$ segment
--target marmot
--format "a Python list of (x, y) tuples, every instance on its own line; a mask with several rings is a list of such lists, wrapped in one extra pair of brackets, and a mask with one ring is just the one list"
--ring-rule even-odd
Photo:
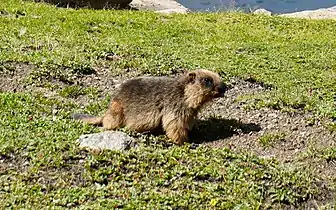
[(183, 74), (177, 78), (163, 77), (139, 77), (128, 80), (121, 84), (119, 89), (111, 100), (109, 107), (102, 117), (98, 117), (80, 114), (74, 114), (72, 118), (96, 125), (103, 125), (104, 130), (110, 130), (124, 127), (137, 132), (149, 132), (159, 129), (165, 132), (166, 136), (176, 144), (180, 145), (188, 140), (188, 133), (192, 128), (194, 120), (198, 112), (203, 105), (215, 98), (222, 97), (228, 88), (221, 80), (219, 74), (205, 69), (198, 69)]

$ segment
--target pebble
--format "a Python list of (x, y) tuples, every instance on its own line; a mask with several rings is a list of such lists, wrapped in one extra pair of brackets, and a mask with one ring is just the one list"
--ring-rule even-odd
[(113, 53), (106, 53), (105, 57), (107, 61), (108, 60), (112, 60), (110, 61), (119, 60), (121, 59), (121, 57), (112, 52)]

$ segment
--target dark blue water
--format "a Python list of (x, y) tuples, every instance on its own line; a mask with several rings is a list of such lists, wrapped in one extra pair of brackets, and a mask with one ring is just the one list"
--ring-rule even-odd
[(301, 11), (306, 10), (313, 10), (321, 8), (325, 8), (329, 7), (336, 6), (336, 0), (178, 0), (179, 3), (192, 10), (197, 11), (212, 11), (225, 10), (235, 8), (237, 8), (246, 12), (254, 11), (255, 9), (262, 8), (266, 9), (274, 13), (288, 13)]

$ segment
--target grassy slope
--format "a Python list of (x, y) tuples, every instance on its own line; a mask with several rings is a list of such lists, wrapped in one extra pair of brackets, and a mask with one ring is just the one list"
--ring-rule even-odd
[[(336, 91), (335, 50), (336, 23), (332, 21), (306, 21), (232, 13), (218, 14), (197, 14), (166, 16), (145, 12), (72, 10), (58, 9), (42, 4), (36, 4), (12, 0), (0, 0), (0, 61), (4, 71), (8, 62), (17, 61), (27, 61), (40, 67), (33, 74), (33, 79), (50, 76), (67, 77), (66, 73), (58, 70), (61, 66), (70, 69), (70, 74), (84, 73), (96, 66), (106, 66), (118, 73), (126, 69), (143, 74), (148, 73), (161, 75), (173, 73), (175, 69), (202, 67), (211, 68), (230, 76), (250, 77), (275, 87), (273, 91), (264, 95), (253, 96), (255, 105), (267, 105), (277, 108), (304, 108), (329, 117), (336, 116), (334, 100)], [(101, 154), (90, 154), (77, 148), (74, 140), (84, 133), (97, 132), (97, 129), (69, 120), (69, 114), (79, 105), (74, 103), (35, 94), (21, 93), (0, 93), (0, 177), (0, 206), (37, 206), (52, 205), (62, 207), (83, 205), (90, 206), (155, 206), (160, 205), (185, 206), (189, 204), (199, 208), (212, 206), (257, 208), (269, 204), (298, 204), (309, 198), (318, 196), (319, 187), (318, 177), (311, 175), (306, 170), (280, 164), (247, 154), (236, 154), (224, 149), (215, 150), (201, 147), (195, 150), (187, 145), (183, 147), (167, 147), (158, 139), (146, 140), (145, 148), (124, 154), (105, 152)], [(122, 60), (108, 64), (102, 57), (108, 51), (123, 56)], [(335, 160), (334, 150), (330, 149), (327, 157)], [(93, 106), (93, 111), (97, 112), (99, 106)]]
[(78, 11), (52, 8), (45, 5), (24, 4), (18, 4), (13, 1), (2, 1), (0, 8), (14, 15), (24, 13), (20, 18), (13, 18), (9, 15), (1, 17), (0, 30), (2, 34), (1, 47), (2, 47), (1, 60), (29, 61), (38, 64), (55, 64), (81, 70), (89, 68), (95, 64), (100, 66), (105, 62), (99, 58), (107, 52), (114, 52), (127, 58), (110, 66), (111, 69), (131, 69), (146, 73), (167, 74), (174, 69), (198, 67), (212, 68), (225, 73), (229, 76), (236, 75), (246, 78), (250, 77), (276, 87), (277, 90), (265, 96), (260, 96), (263, 102), (256, 102), (279, 108), (286, 106), (313, 110), (321, 114), (336, 117), (335, 104), (336, 83), (335, 62), (336, 58), (335, 21), (311, 21), (255, 16), (240, 14), (191, 14), (187, 16), (179, 15), (170, 17), (157, 15), (152, 13), (145, 13), (118, 11), (94, 11), (84, 10)]

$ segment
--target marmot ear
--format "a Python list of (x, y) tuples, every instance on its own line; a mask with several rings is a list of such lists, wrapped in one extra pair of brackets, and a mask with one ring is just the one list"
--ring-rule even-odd
[(196, 73), (194, 72), (189, 72), (187, 75), (187, 79), (188, 83), (193, 83), (195, 81), (196, 77)]

